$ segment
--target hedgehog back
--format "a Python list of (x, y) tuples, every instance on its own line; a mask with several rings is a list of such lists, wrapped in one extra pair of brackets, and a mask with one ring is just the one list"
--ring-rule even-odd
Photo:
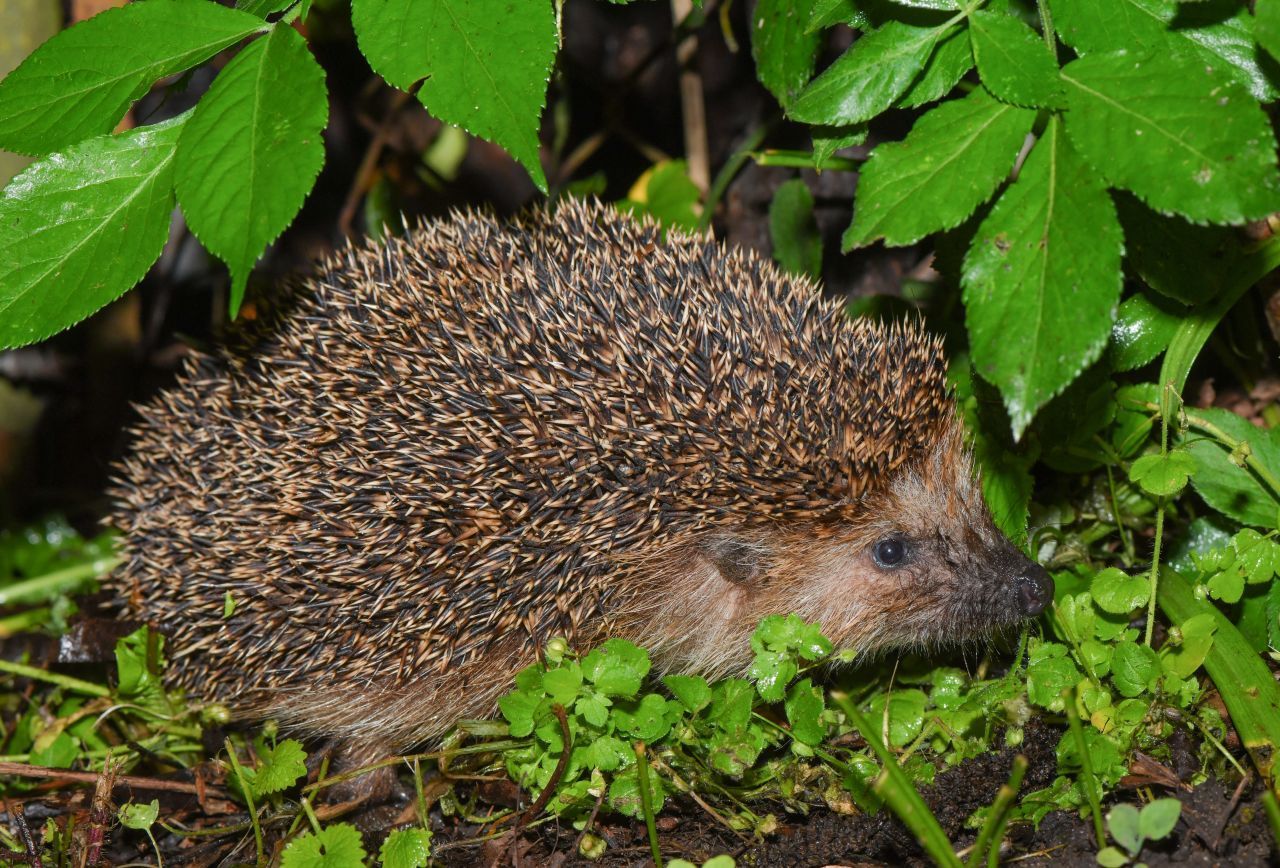
[(754, 257), (693, 238), (670, 236), (599, 205), (574, 204), (505, 224), (472, 212), (426, 226), (404, 239), (346, 252), (212, 355), (192, 354), (176, 384), (143, 408), (132, 451), (117, 469), (115, 524), (123, 530), (125, 562), (114, 581), (126, 609), (172, 635), (178, 655), (177, 680), (201, 693), (251, 708), (272, 691), (394, 682), (471, 661), (501, 637), (591, 639), (608, 620), (619, 562), (720, 527), (821, 521), (850, 510), (897, 466), (928, 448), (948, 414), (941, 347), (913, 326), (881, 326), (845, 318), (838, 304)]

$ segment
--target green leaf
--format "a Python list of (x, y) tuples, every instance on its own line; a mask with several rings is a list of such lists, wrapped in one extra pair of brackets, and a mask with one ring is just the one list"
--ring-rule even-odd
[(429, 830), (422, 828), (405, 828), (392, 831), (384, 841), (379, 852), (379, 858), (384, 868), (425, 868), (429, 865), (432, 834)]
[(274, 13), (283, 11), (299, 0), (237, 0), (235, 5), (237, 9), (244, 11), (263, 19)]
[(521, 738), (533, 732), (534, 714), (541, 700), (541, 695), (534, 695), (520, 691), (516, 691), (503, 696), (498, 700), (499, 710), (509, 723), (509, 732), (512, 737)]
[(650, 662), (646, 651), (625, 640), (611, 639), (589, 653), (582, 661), (582, 670), (586, 679), (596, 685), (597, 689), (606, 696), (634, 696), (639, 690), (643, 679), (649, 672)]
[[(1193, 430), (1183, 439), (1197, 466), (1190, 480), (1196, 492), (1214, 509), (1243, 524), (1272, 528), (1276, 527), (1280, 503), (1272, 492), (1251, 470), (1239, 467), (1231, 461), (1231, 450), (1225, 445)], [(1280, 472), (1280, 435), (1275, 430), (1255, 427), (1243, 418), (1226, 410), (1213, 408), (1188, 412), (1192, 421), (1202, 420), (1211, 424), (1235, 441), (1247, 443), (1255, 460), (1275, 475)]]
[(662, 678), (662, 682), (671, 692), (674, 697), (691, 713), (696, 713), (706, 707), (711, 702), (711, 690), (706, 680), (699, 676), (669, 675)]
[(283, 739), (272, 748), (259, 744), (257, 751), (260, 763), (254, 771), (252, 782), (252, 788), (256, 798), (288, 789), (306, 774), (305, 758), (306, 754), (301, 744), (293, 739)]
[(983, 85), (998, 98), (1014, 105), (1033, 107), (1058, 107), (1063, 100), (1063, 88), (1058, 76), (1058, 68), (1044, 41), (1028, 26), (1015, 16), (987, 10), (980, 10), (971, 15), (969, 32), (974, 56)]
[(1139, 819), (1139, 834), (1144, 840), (1153, 841), (1162, 840), (1172, 832), (1178, 821), (1181, 809), (1181, 802), (1175, 798), (1160, 798), (1152, 801), (1142, 808)]
[(856, 29), (867, 29), (869, 24), (866, 14), (856, 7), (854, 0), (814, 0), (809, 22), (807, 26), (807, 32), (815, 33), (837, 24), (843, 24)]
[(1135, 697), (1152, 689), (1161, 671), (1161, 667), (1156, 654), (1149, 646), (1130, 641), (1120, 641), (1115, 646), (1112, 658), (1112, 679), (1118, 691), (1125, 697)]
[(807, 31), (814, 0), (759, 0), (752, 16), (751, 40), (758, 78), (785, 108), (805, 85), (812, 74), (820, 37), (820, 33)]
[(1081, 675), (1075, 664), (1066, 656), (1055, 656), (1037, 660), (1029, 664), (1026, 671), (1027, 695), (1031, 702), (1052, 711), (1060, 711), (1064, 709), (1063, 691), (1075, 686), (1080, 681)]
[(1160, 652), (1164, 668), (1178, 678), (1190, 678), (1203, 663), (1212, 646), (1216, 625), (1212, 615), (1206, 613), (1194, 616), (1177, 626), (1182, 639), (1176, 646), (1167, 642)]
[(927, 695), (923, 691), (915, 689), (893, 691), (891, 694), (880, 694), (874, 697), (869, 705), (869, 716), (879, 730), (884, 717), (886, 702), (888, 707), (888, 739), (891, 746), (898, 748), (904, 747), (918, 736), (923, 729), (925, 713), (928, 703)]
[(554, 701), (566, 706), (571, 705), (580, 694), (583, 681), (582, 669), (576, 662), (547, 671), (543, 677), (543, 688), (548, 696)]
[(1096, 604), (1104, 611), (1112, 614), (1125, 615), (1148, 602), (1150, 594), (1150, 580), (1146, 575), (1131, 576), (1116, 568), (1108, 568), (1099, 572), (1091, 582), (1090, 593)]
[(652, 742), (665, 736), (670, 729), (670, 723), (667, 717), (667, 700), (657, 694), (648, 694), (630, 711), (619, 709), (614, 713), (619, 732), (624, 735), (647, 742)]
[(0, 148), (34, 156), (60, 151), (85, 139), (111, 132), (134, 101), (144, 95), (156, 80), (196, 65), (249, 35), (266, 29), (259, 18), (202, 0), (148, 0), (105, 11), (67, 29), (41, 45), (0, 83)]
[(145, 625), (116, 641), (114, 652), (117, 668), (117, 694), (136, 703), (153, 709), (164, 704), (164, 693), (161, 678), (166, 662), (163, 652), (164, 635), (153, 632)]
[(940, 99), (950, 93), (963, 76), (975, 65), (968, 35), (963, 28), (955, 28), (947, 35), (941, 37), (923, 69), (894, 105), (899, 108), (913, 108)]
[(1091, 170), (1080, 159), (1062, 133), (1061, 122), (1054, 118), (1029, 156), (1017, 180), (1002, 195), (979, 228), (965, 260), (962, 278), (974, 367), (983, 378), (1000, 388), (1015, 438), (1020, 438), (1037, 410), (1068, 385), (1099, 356), (1108, 341), (1120, 292), (1122, 236), (1113, 204)]
[(1112, 837), (1133, 856), (1137, 855), (1141, 848), (1142, 838), (1139, 829), (1139, 811), (1135, 806), (1123, 803), (1114, 806), (1107, 814), (1107, 825)]
[[(641, 799), (637, 770), (633, 768), (613, 778), (608, 790), (608, 803), (613, 809), (626, 816), (637, 819), (644, 817), (643, 805)], [(655, 814), (659, 813), (665, 804), (667, 792), (663, 779), (651, 771), (647, 771), (651, 794), (651, 806)]]
[(826, 728), (821, 722), (820, 717), (825, 708), (822, 691), (814, 686), (809, 678), (805, 678), (793, 685), (787, 694), (785, 709), (792, 735), (797, 741), (810, 746), (817, 745), (825, 738)]
[(168, 236), (173, 203), (172, 180), (175, 148), (185, 115), (160, 124), (139, 128), (118, 136), (105, 136), (83, 142), (67, 151), (33, 163), (0, 192), (0, 350), (41, 340), (82, 320), (136, 284), (159, 255)]
[(1118, 371), (1132, 370), (1150, 362), (1166, 349), (1176, 329), (1186, 315), (1185, 309), (1179, 310), (1177, 305), (1147, 292), (1139, 292), (1121, 303), (1111, 336), (1111, 366)]
[(757, 688), (762, 699), (767, 702), (777, 702), (783, 699), (787, 687), (798, 673), (798, 666), (793, 659), (785, 654), (765, 651), (757, 653), (749, 672), (750, 677), (757, 682)]
[(605, 771), (612, 771), (625, 765), (634, 760), (634, 753), (630, 745), (621, 739), (614, 736), (602, 736), (593, 740), (584, 749), (583, 760), (588, 766)]
[(1205, 584), (1211, 598), (1232, 605), (1240, 601), (1245, 587), (1244, 577), (1238, 570), (1228, 569), (1209, 578)]
[(839, 150), (864, 143), (867, 136), (866, 125), (830, 126), (815, 125), (810, 128), (814, 157), (814, 168), (820, 172), (825, 168), (830, 160)]
[(267, 38), (249, 45), (226, 66), (198, 104), (179, 141), (175, 182), (178, 199), (189, 226), (203, 244), (228, 264), (232, 276), (230, 308), (233, 317), (238, 311), (250, 269), (267, 245), (277, 237), (299, 211), (324, 162), (324, 145), (320, 134), (327, 121), (328, 104), (323, 71), (313, 59), (302, 37), (290, 26), (278, 24)]
[(154, 799), (149, 803), (145, 804), (131, 802), (121, 806), (118, 813), (121, 824), (126, 827), (137, 830), (145, 830), (150, 828), (155, 822), (158, 816), (159, 808), (158, 799)]
[(934, 232), (957, 226), (988, 198), (1008, 174), (1034, 120), (1036, 112), (999, 103), (980, 88), (963, 99), (945, 102), (922, 116), (902, 142), (881, 144), (873, 151), (860, 176), (856, 197), (853, 222), (843, 237), (845, 250), (883, 238), (888, 245), (908, 245)]
[(1153, 289), (1170, 298), (1189, 304), (1196, 304), (1218, 297), (1235, 273), (1232, 264), (1248, 255), (1236, 231), (1226, 226), (1195, 226), (1182, 218), (1159, 215), (1128, 193), (1116, 193), (1114, 197), (1124, 231), (1127, 266)]
[(366, 856), (360, 833), (354, 826), (346, 823), (337, 823), (323, 828), (316, 834), (308, 833), (296, 838), (284, 849), (281, 859), (281, 868), (364, 868)]
[(558, 39), (555, 14), (550, 0), (524, 0), (515, 4), (506, 0), (353, 0), (352, 21), (360, 47), (373, 69), (391, 84), (404, 90), (425, 78), (417, 96), (436, 118), (500, 145), (527, 169), (540, 191), (547, 189), (539, 157), (538, 128)]
[(1274, 58), (1280, 59), (1280, 0), (1257, 0), (1254, 8), (1255, 26), (1255, 34), (1257, 42)]
[(812, 194), (804, 181), (798, 178), (784, 183), (775, 193), (769, 209), (769, 225), (774, 257), (783, 268), (790, 273), (818, 278), (821, 272), (822, 258), (822, 240), (813, 213), (814, 202)]
[(997, 526), (1015, 545), (1020, 546), (1025, 542), (1033, 482), (1030, 470), (1032, 463), (1027, 457), (1004, 448), (992, 438), (979, 434), (974, 441), (974, 458), (982, 471), (981, 482), (984, 499)]
[(1147, 492), (1157, 496), (1171, 496), (1182, 490), (1186, 485), (1189, 477), (1196, 467), (1194, 459), (1184, 450), (1175, 450), (1164, 454), (1151, 454), (1143, 456), (1134, 461), (1129, 472), (1129, 479)]
[(801, 93), (788, 111), (792, 119), (810, 124), (837, 125), (857, 123), (871, 119), (891, 106), (906, 90), (924, 66), (936, 42), (946, 31), (945, 26), (921, 27), (891, 20), (878, 29), (864, 35)]
[(618, 203), (619, 209), (631, 214), (646, 214), (655, 218), (665, 228), (683, 228), (694, 232), (700, 224), (701, 192), (688, 176), (686, 162), (682, 160), (671, 160), (656, 164), (644, 173), (631, 188), (626, 199)]
[(1273, 539), (1264, 537), (1251, 528), (1245, 528), (1234, 536), (1233, 545), (1237, 553), (1236, 562), (1244, 573), (1248, 584), (1259, 584), (1271, 581), (1280, 569), (1280, 548)]
[(1145, 57), (1122, 51), (1082, 57), (1061, 70), (1068, 87), (1065, 123), (1073, 144), (1098, 173), (1116, 185), (1130, 190), (1159, 212), (1181, 214), (1193, 220), (1233, 224), (1260, 218), (1280, 208), (1280, 176), (1276, 169), (1276, 140), (1264, 113), (1253, 98), (1241, 87), (1210, 67), (1188, 62), (1188, 57), (1156, 54)]
[(1102, 868), (1122, 868), (1130, 863), (1130, 859), (1119, 849), (1113, 846), (1107, 846), (1098, 851), (1095, 858), (1098, 865), (1102, 866)]

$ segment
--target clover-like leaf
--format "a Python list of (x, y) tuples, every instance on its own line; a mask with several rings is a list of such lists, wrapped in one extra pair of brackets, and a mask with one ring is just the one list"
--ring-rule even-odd
[(1189, 477), (1195, 470), (1195, 461), (1189, 453), (1179, 448), (1163, 454), (1159, 453), (1142, 456), (1132, 463), (1129, 473), (1129, 479), (1149, 493), (1158, 496), (1171, 496), (1182, 490), (1186, 485)]
[(432, 834), (427, 828), (416, 827), (393, 830), (385, 839), (379, 851), (379, 858), (384, 868), (425, 868), (430, 862), (430, 857)]
[(1095, 603), (1104, 611), (1112, 614), (1125, 615), (1148, 602), (1150, 595), (1150, 581), (1146, 575), (1131, 576), (1116, 568), (1108, 568), (1099, 572), (1091, 582), (1090, 593)]
[(317, 833), (307, 833), (295, 839), (286, 846), (281, 857), (281, 868), (364, 868), (366, 856), (360, 832), (353, 826), (347, 823), (337, 823), (323, 828)]

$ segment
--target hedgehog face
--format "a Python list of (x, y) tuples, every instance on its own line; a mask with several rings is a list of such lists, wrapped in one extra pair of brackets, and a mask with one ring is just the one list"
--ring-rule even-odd
[(924, 460), (897, 472), (887, 486), (865, 502), (865, 520), (836, 534), (821, 555), (797, 571), (792, 587), (801, 589), (802, 614), (821, 623), (828, 636), (839, 645), (864, 650), (893, 646), (929, 646), (991, 634), (1042, 612), (1053, 600), (1053, 581), (1045, 570), (1024, 556), (996, 529), (957, 431)]

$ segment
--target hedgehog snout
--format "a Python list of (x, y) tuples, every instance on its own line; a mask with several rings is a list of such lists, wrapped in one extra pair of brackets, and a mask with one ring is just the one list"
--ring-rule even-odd
[(1055, 588), (1053, 579), (1043, 567), (1033, 562), (1028, 562), (1015, 580), (1019, 604), (1023, 615), (1029, 617), (1038, 615), (1050, 605), (1053, 599)]

